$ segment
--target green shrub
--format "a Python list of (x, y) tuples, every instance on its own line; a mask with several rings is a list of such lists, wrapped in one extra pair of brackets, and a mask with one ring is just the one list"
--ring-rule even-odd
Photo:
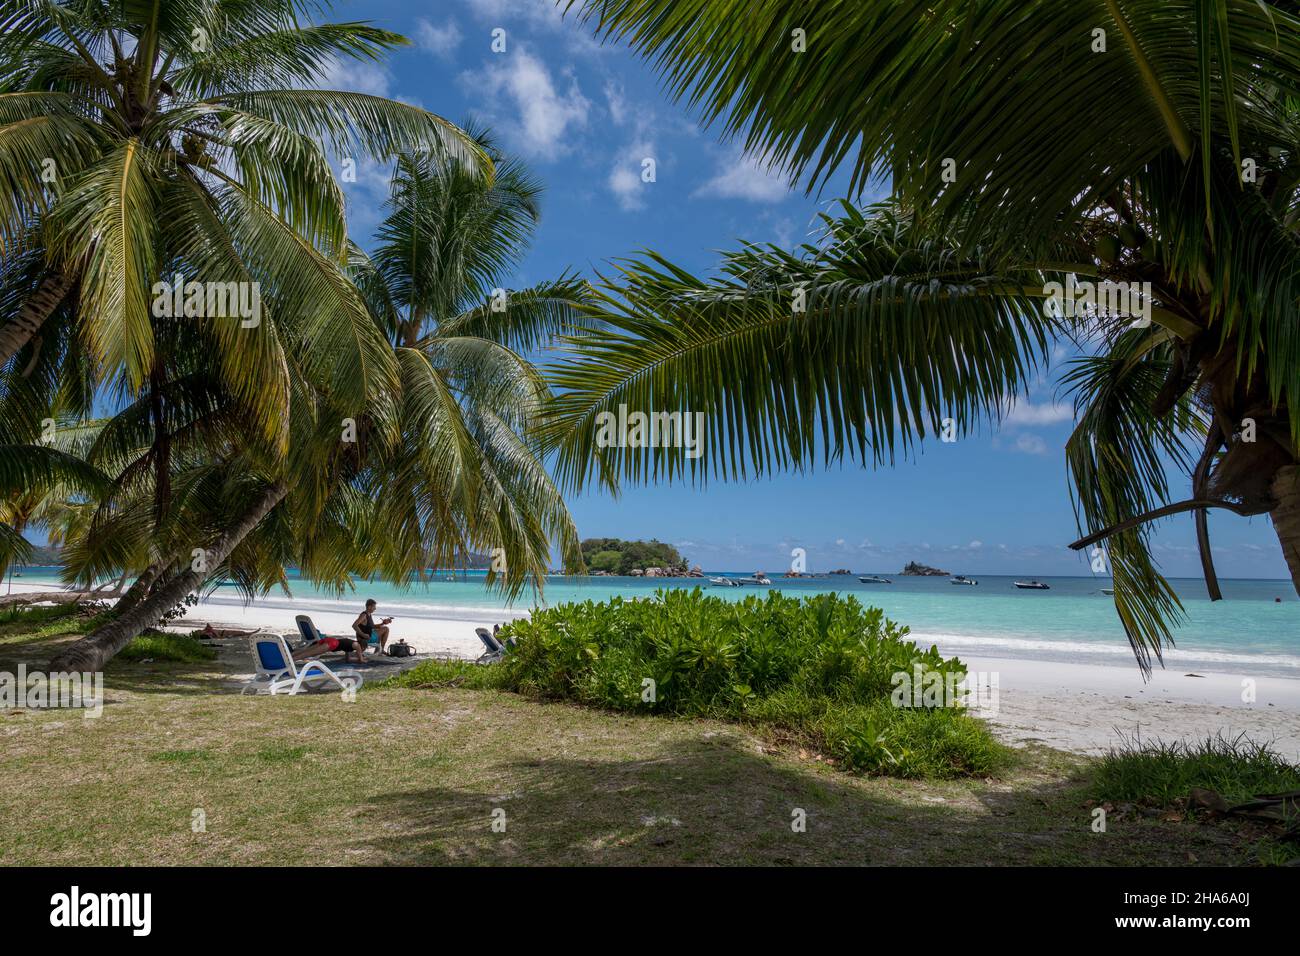
[(150, 632), (136, 637), (123, 648), (116, 657), (121, 660), (136, 662), (145, 660), (193, 663), (214, 660), (217, 656), (216, 650), (191, 636), (186, 635), (158, 632)]
[(1259, 794), (1288, 792), (1300, 789), (1300, 766), (1288, 762), (1267, 744), (1254, 742), (1241, 735), (1230, 739), (1221, 734), (1196, 743), (1145, 741), (1126, 738), (1100, 761), (1093, 779), (1094, 795), (1100, 801), (1142, 801), (1165, 807), (1188, 795), (1193, 786), (1218, 792), (1230, 803), (1243, 802)]
[[(834, 756), (849, 770), (912, 777), (940, 777), (989, 773), (1002, 763), (1007, 751), (994, 741), (983, 724), (954, 706), (898, 707), (891, 699), (897, 673), (930, 675), (953, 684), (965, 677), (965, 665), (906, 639), (908, 629), (884, 618), (880, 609), (865, 609), (853, 598), (828, 594), (799, 599), (773, 592), (734, 603), (696, 591), (659, 591), (653, 600), (586, 602), (536, 611), (532, 618), (507, 625), (500, 636), (517, 643), (501, 664), (489, 668), (496, 686), (544, 698), (564, 699), (615, 710), (738, 720), (785, 731)], [(480, 679), (442, 665), (413, 680)]]

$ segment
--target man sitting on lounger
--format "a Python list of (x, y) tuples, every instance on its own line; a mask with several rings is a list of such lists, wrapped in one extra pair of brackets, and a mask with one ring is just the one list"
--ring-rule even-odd
[(352, 626), (357, 635), (363, 649), (369, 643), (378, 643), (379, 653), (383, 655), (391, 631), (387, 625), (394, 619), (390, 617), (384, 619), (377, 625), (374, 620), (373, 613), (377, 606), (377, 602), (372, 599), (366, 601), (365, 609), (354, 622)]

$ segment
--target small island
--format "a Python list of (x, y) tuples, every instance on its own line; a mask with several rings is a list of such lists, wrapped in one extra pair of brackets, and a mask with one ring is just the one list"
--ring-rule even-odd
[(615, 538), (584, 539), (581, 543), (582, 556), (590, 574), (594, 576), (703, 577), (703, 571), (697, 566), (688, 568), (687, 561), (672, 545), (653, 539), (649, 541), (627, 541)]
[(949, 572), (921, 564), (913, 561), (908, 563), (899, 575), (914, 576), (948, 576)]

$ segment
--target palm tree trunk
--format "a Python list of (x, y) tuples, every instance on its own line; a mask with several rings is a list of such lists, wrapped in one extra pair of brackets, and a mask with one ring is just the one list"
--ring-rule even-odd
[[(207, 573), (187, 569), (174, 577), (133, 606), (73, 644), (55, 657), (48, 666), (50, 671), (97, 672), (136, 635), (159, 621), (164, 613), (201, 585)], [(207, 568), (214, 569), (224, 562), (238, 545), (287, 494), (287, 487), (280, 481), (267, 488), (259, 498), (207, 551)]]
[(164, 559), (160, 559), (149, 566), (136, 580), (115, 605), (113, 609), (114, 616), (120, 615), (144, 599), (153, 585), (172, 563)]
[(1271, 490), (1276, 503), (1270, 514), (1297, 592), (1300, 595), (1300, 465), (1290, 465), (1281, 469), (1275, 476)]
[(155, 479), (154, 506), (154, 533), (161, 535), (163, 523), (170, 506), (171, 494), (170, 471), (170, 438), (164, 413), (162, 391), (164, 384), (163, 356), (158, 353), (150, 373), (149, 386), (150, 412), (154, 430), (154, 440), (153, 444)]
[(62, 273), (53, 272), (47, 274), (34, 294), (25, 302), (18, 315), (0, 327), (0, 366), (4, 365), (32, 338), (73, 287), (73, 280)]

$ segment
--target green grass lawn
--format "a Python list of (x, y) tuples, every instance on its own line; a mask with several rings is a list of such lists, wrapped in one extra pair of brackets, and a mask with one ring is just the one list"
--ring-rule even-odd
[[(0, 863), (7, 864), (849, 864), (1242, 864), (1259, 860), (1257, 844), (1227, 827), (1138, 815), (1112, 821), (1105, 834), (1091, 832), (1093, 762), (1045, 749), (1025, 750), (999, 777), (932, 782), (858, 777), (830, 767), (815, 754), (759, 737), (734, 723), (607, 713), (564, 703), (540, 703), (506, 692), (460, 688), (363, 690), (352, 704), (327, 693), (286, 699), (231, 694), (230, 675), (213, 662), (118, 662), (110, 664), (103, 717), (88, 720), (76, 711), (0, 711)], [(42, 664), (68, 633), (31, 638), (0, 627), (0, 669)], [(800, 811), (807, 818), (804, 833), (790, 826)], [(205, 831), (193, 832), (199, 810)]]

